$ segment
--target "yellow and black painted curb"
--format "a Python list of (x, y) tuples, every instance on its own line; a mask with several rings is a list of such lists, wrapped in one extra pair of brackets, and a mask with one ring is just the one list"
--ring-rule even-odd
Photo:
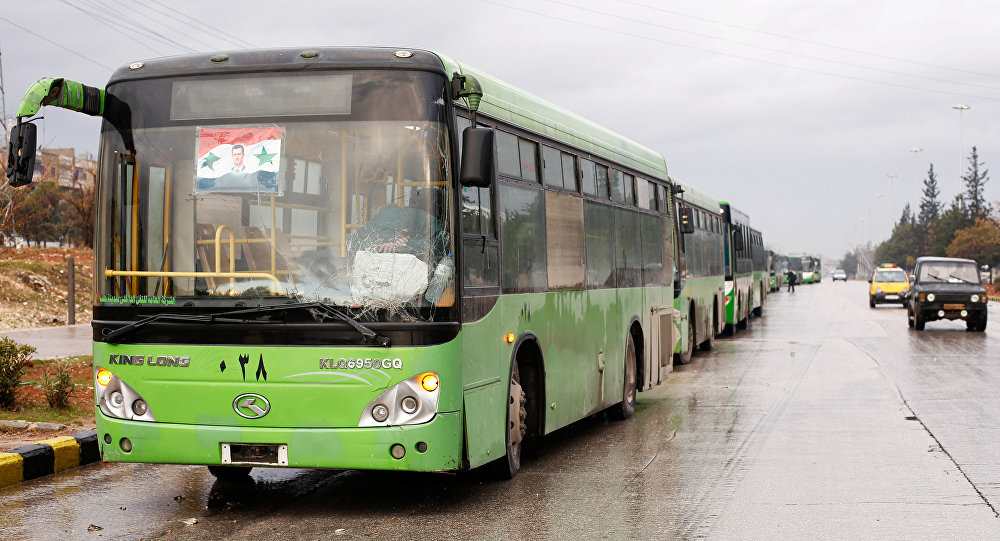
[(1000, 302), (1000, 296), (988, 296), (989, 300), (992, 301), (996, 302)]
[(0, 487), (3, 487), (73, 468), (100, 460), (96, 430), (92, 430), (67, 436), (61, 436), (39, 441), (34, 444), (24, 446), (5, 452), (0, 452)]

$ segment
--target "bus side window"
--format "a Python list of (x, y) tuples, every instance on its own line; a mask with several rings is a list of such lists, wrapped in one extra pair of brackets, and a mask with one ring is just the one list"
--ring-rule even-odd
[(544, 191), (502, 182), (499, 188), (500, 215), (501, 219), (502, 287), (505, 292), (544, 291), (547, 287), (547, 272)]
[(598, 191), (597, 190), (595, 166), (594, 162), (590, 160), (581, 158), (580, 162), (581, 172), (581, 192), (588, 195), (597, 195)]
[(586, 201), (584, 208), (585, 247), (586, 271), (586, 287), (590, 289), (615, 287), (614, 264), (614, 240), (612, 235), (614, 230), (614, 219), (611, 206), (592, 201)]
[(624, 185), (625, 181), (623, 172), (612, 168), (610, 177), (611, 193), (611, 200), (618, 202), (625, 202), (626, 192)]
[(596, 178), (597, 196), (601, 199), (605, 200), (609, 199), (609, 174), (608, 167), (603, 165), (596, 165)]

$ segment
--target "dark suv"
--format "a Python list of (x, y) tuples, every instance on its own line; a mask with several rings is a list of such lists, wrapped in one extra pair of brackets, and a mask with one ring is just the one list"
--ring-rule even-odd
[(940, 319), (965, 320), (968, 330), (980, 332), (985, 331), (987, 323), (987, 294), (981, 283), (978, 266), (974, 260), (936, 257), (919, 257), (916, 262), (914, 273), (915, 278), (907, 306), (909, 325), (918, 331), (923, 330), (926, 322)]

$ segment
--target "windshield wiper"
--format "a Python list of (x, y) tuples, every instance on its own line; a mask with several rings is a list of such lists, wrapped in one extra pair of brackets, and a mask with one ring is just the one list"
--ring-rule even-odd
[(362, 334), (367, 343), (388, 347), (391, 342), (389, 338), (374, 331), (346, 313), (345, 309), (339, 306), (322, 302), (307, 302), (305, 303), (300, 303), (294, 306), (309, 310), (313, 317), (320, 321), (329, 317), (339, 319), (352, 327)]
[(962, 278), (953, 274), (950, 274), (949, 277), (952, 278), (956, 279), (969, 284), (975, 284), (975, 282)]
[(317, 322), (329, 319), (340, 319), (362, 334), (366, 343), (387, 347), (392, 343), (389, 338), (372, 330), (349, 315), (341, 307), (321, 302), (306, 302), (249, 308), (212, 314), (155, 314), (121, 327), (105, 335), (105, 343), (118, 344), (121, 337), (137, 329), (157, 321), (197, 322), (206, 324), (221, 323), (281, 323), (283, 319), (270, 320), (271, 314), (293, 310), (307, 310)]
[(926, 276), (930, 277), (942, 282), (945, 282), (946, 280), (934, 274), (928, 273), (927, 272)]

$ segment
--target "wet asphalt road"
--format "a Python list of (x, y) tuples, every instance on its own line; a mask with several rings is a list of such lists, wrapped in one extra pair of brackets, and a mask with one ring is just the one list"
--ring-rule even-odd
[[(0, 539), (134, 539), (139, 538), (328, 539), (691, 539), (1000, 539), (1000, 308), (992, 305), (987, 333), (968, 333), (960, 322), (932, 322), (923, 333), (908, 329), (903, 308), (888, 305), (869, 310), (864, 282), (824, 283), (770, 296), (764, 315), (736, 338), (716, 341), (716, 349), (671, 374), (668, 383), (642, 394), (633, 420), (615, 423), (597, 415), (549, 436), (536, 460), (527, 461), (517, 479), (501, 483), (479, 472), (452, 474), (257, 469), (248, 483), (218, 484), (203, 467), (95, 464), (0, 491)], [(103, 529), (88, 533), (91, 523)]]

